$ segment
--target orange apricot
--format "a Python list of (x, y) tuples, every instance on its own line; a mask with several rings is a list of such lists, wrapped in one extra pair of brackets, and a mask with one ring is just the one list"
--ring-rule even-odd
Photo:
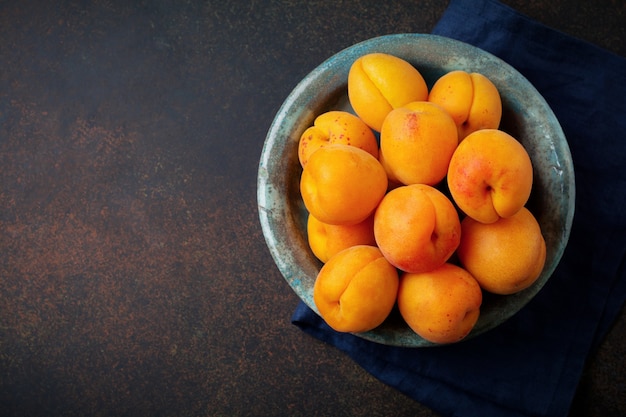
[(422, 184), (413, 184), (398, 187), (388, 192), (378, 206), (374, 215), (374, 232), (377, 244), (381, 251), (391, 264), (403, 271), (417, 273), (432, 270), (442, 265), (449, 259), (456, 249), (460, 241), (460, 221), (456, 209), (448, 198), (441, 192), (434, 187)]
[(546, 257), (546, 245), (539, 225), (535, 217), (528, 209), (524, 207), (511, 217), (500, 219), (494, 223), (484, 224), (467, 216), (462, 222), (461, 240), (457, 253), (460, 262), (476, 279), (483, 289), (492, 293), (504, 295), (512, 294), (527, 288), (535, 282), (542, 272)]
[(388, 316), (396, 302), (398, 286), (398, 272), (384, 257), (378, 248), (365, 245), (359, 245), (343, 250), (334, 256), (321, 268), (314, 285), (314, 302), (321, 316), (331, 328), (341, 332), (363, 332), (368, 331), (380, 325)]
[(309, 214), (307, 222), (307, 234), (309, 245), (315, 256), (324, 263), (337, 253), (352, 246), (365, 245), (375, 246), (375, 241), (373, 227), (373, 214), (360, 223), (345, 225), (334, 225), (321, 222), (312, 215)]
[(340, 225), (360, 223), (372, 214), (387, 190), (388, 180), (384, 169), (378, 160), (365, 151), (356, 147), (342, 144), (332, 144), (320, 148), (311, 155), (303, 170), (300, 181), (300, 191), (305, 206), (309, 213), (324, 223)]
[(446, 263), (434, 270), (420, 273), (405, 273), (401, 275), (397, 301), (400, 314), (412, 330), (425, 339), (432, 342), (441, 344), (458, 342), (467, 336), (475, 325), (480, 315), (480, 307), (482, 303), (482, 292), (478, 283), (467, 270), (450, 263)]
[(446, 176), (450, 160), (458, 143), (456, 126), (449, 114), (438, 105), (424, 101), (411, 103), (393, 110), (388, 114), (383, 123), (380, 135), (380, 160), (391, 181), (399, 182), (406, 185), (420, 183), (430, 185), (436, 185)]
[(383, 53), (372, 53), (359, 57), (351, 66), (348, 76), (348, 94), (349, 100), (356, 114), (368, 125), (373, 129), (380, 132), (384, 118), (393, 109), (414, 101), (426, 101), (428, 96), (428, 88), (424, 79), (420, 72), (407, 61), (398, 57)]
[(510, 135), (498, 129), (483, 129), (470, 134), (459, 144), (450, 161), (447, 177), (448, 187), (455, 202), (465, 214), (483, 223), (494, 222), (503, 217), (510, 217), (526, 204), (532, 190), (533, 176), (533, 167), (529, 156), (523, 145)]
[(460, 70), (447, 72), (435, 82), (430, 91), (428, 100), (441, 106), (452, 116), (457, 127), (459, 141), (463, 140), (468, 134), (481, 129), (498, 129), (502, 114), (502, 103), (497, 87), (485, 76), (479, 73), (470, 73)]
[(378, 143), (373, 132), (360, 118), (349, 112), (336, 110), (323, 113), (316, 118), (313, 125), (304, 131), (299, 141), (298, 154), (300, 163), (303, 168), (311, 154), (321, 147), (331, 143), (344, 144), (359, 147), (378, 159)]

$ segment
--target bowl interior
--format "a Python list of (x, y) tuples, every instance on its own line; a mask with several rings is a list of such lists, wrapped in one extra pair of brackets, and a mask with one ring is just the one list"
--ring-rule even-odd
[[(347, 78), (349, 69), (354, 60), (367, 53), (382, 52), (394, 55), (409, 61), (421, 72), (430, 88), (439, 77), (450, 71), (460, 69), (485, 75), (495, 84), (500, 93), (503, 105), (503, 114), (500, 128), (515, 137), (525, 146), (533, 162), (534, 172), (533, 190), (527, 205), (537, 218), (547, 244), (547, 258), (542, 274), (531, 287), (513, 295), (499, 296), (485, 293), (479, 320), (465, 340), (492, 329), (512, 316), (534, 297), (547, 281), (558, 264), (568, 240), (574, 211), (574, 172), (568, 145), (557, 119), (544, 99), (526, 79), (508, 64), (493, 55), (465, 43), (439, 36), (423, 34), (398, 34), (374, 38), (354, 45), (337, 53), (308, 74), (294, 89), (280, 108), (268, 132), (259, 164), (257, 196), (260, 221), (267, 245), (279, 269), (288, 283), (300, 298), (314, 311), (318, 312), (313, 299), (314, 281), (322, 264), (309, 249), (306, 236), (306, 211), (299, 192), (301, 169), (297, 154), (298, 142), (303, 131), (312, 124), (316, 116), (326, 111), (336, 109), (352, 111), (347, 96)], [(408, 347), (422, 347), (435, 345), (414, 333), (401, 319), (395, 310), (382, 325), (371, 331), (357, 334), (363, 338), (383, 344)]]

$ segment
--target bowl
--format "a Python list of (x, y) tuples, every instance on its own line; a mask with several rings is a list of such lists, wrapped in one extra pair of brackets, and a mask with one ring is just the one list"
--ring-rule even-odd
[[(568, 144), (558, 121), (546, 101), (527, 79), (504, 61), (474, 46), (448, 38), (434, 35), (409, 33), (381, 36), (358, 43), (335, 54), (312, 71), (293, 89), (280, 108), (267, 133), (258, 168), (257, 197), (260, 222), (268, 248), (278, 268), (294, 292), (314, 311), (319, 314), (313, 299), (314, 282), (322, 264), (313, 254), (307, 243), (306, 228), (307, 211), (302, 201), (299, 190), (301, 171), (297, 153), (299, 139), (303, 131), (312, 124), (317, 115), (334, 109), (352, 111), (347, 97), (347, 78), (351, 64), (360, 56), (375, 52), (383, 52), (405, 59), (418, 69), (430, 88), (439, 77), (450, 71), (459, 69), (484, 74), (495, 84), (501, 95), (503, 110), (500, 128), (518, 139), (526, 148), (533, 164), (534, 185), (527, 207), (536, 215), (546, 242), (547, 258), (542, 273), (532, 286), (513, 295), (499, 296), (485, 293), (479, 320), (465, 340), (475, 337), (503, 323), (525, 306), (544, 286), (560, 261), (568, 240), (574, 213), (575, 184), (573, 166)], [(414, 333), (404, 322), (395, 309), (381, 326), (356, 336), (381, 344), (408, 347), (437, 346)]]

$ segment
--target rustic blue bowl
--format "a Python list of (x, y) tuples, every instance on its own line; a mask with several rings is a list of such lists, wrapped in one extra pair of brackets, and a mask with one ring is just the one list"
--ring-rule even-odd
[[(398, 34), (374, 38), (348, 47), (324, 62), (303, 79), (289, 95), (279, 110), (267, 134), (258, 169), (257, 195), (260, 220), (266, 242), (278, 268), (288, 283), (300, 298), (314, 311), (318, 311), (313, 300), (313, 287), (316, 276), (322, 265), (308, 247), (306, 235), (306, 211), (299, 192), (301, 169), (297, 154), (298, 141), (303, 131), (312, 124), (315, 116), (332, 109), (351, 110), (347, 95), (347, 78), (350, 66), (359, 57), (367, 53), (382, 52), (394, 55), (409, 61), (422, 73), (429, 87), (446, 72), (459, 69), (485, 74), (497, 87), (502, 97), (503, 113), (500, 128), (517, 138), (528, 151), (534, 166), (534, 186), (528, 206), (538, 219), (547, 244), (547, 259), (542, 274), (531, 287), (513, 295), (503, 296), (487, 295), (483, 301), (480, 318), (468, 338), (474, 337), (499, 325), (515, 314), (535, 296), (548, 280), (559, 262), (568, 241), (574, 212), (575, 181), (570, 151), (559, 122), (545, 100), (525, 78), (504, 61), (480, 49), (452, 39), (426, 34)], [(408, 347), (422, 347), (435, 345), (417, 335), (406, 325), (395, 311), (382, 325), (371, 331), (357, 334), (362, 338), (383, 344)]]

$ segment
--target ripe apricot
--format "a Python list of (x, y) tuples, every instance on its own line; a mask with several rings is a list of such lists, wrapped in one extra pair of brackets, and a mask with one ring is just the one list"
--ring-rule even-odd
[(322, 317), (330, 327), (341, 332), (363, 332), (368, 331), (380, 325), (387, 317), (391, 311), (396, 301), (398, 286), (398, 272), (383, 256), (379, 249), (373, 246), (359, 245), (343, 250), (334, 256), (321, 268), (314, 285), (314, 302)]
[(441, 106), (452, 116), (457, 127), (459, 141), (463, 140), (468, 134), (481, 129), (498, 129), (502, 114), (502, 103), (497, 87), (485, 76), (479, 73), (470, 73), (460, 70), (447, 72), (435, 82), (430, 91), (428, 100)]
[(470, 134), (459, 144), (450, 161), (447, 177), (448, 187), (455, 202), (464, 213), (478, 221), (485, 223), (494, 222), (502, 217), (510, 217), (526, 204), (532, 190), (533, 176), (533, 167), (529, 156), (523, 145), (510, 135), (498, 129), (483, 129)]
[(309, 245), (315, 256), (324, 263), (337, 253), (352, 246), (363, 245), (375, 246), (375, 241), (373, 227), (373, 214), (363, 221), (352, 225), (334, 225), (321, 222), (312, 215), (309, 214), (307, 222), (307, 233)]
[(537, 221), (531, 212), (524, 207), (511, 217), (501, 219), (493, 223), (483, 224), (467, 216), (462, 222), (461, 240), (457, 253), (461, 263), (476, 279), (483, 289), (493, 293), (505, 295), (518, 292), (532, 285), (540, 275), (543, 269), (546, 257), (546, 244)]
[(398, 307), (402, 317), (413, 331), (428, 341), (440, 344), (458, 342), (467, 336), (476, 324), (480, 314), (480, 307), (482, 303), (482, 292), (478, 283), (467, 270), (455, 265), (447, 263), (431, 271), (420, 273), (406, 273), (402, 274), (398, 291)]
[(398, 308), (402, 317), (413, 331), (425, 339), (434, 343), (453, 343), (464, 339), (474, 327), (480, 315), (480, 307), (482, 303), (482, 292), (478, 283), (471, 274), (461, 267), (446, 262), (441, 266), (433, 270), (416, 274), (408, 273), (402, 274), (398, 291)]
[(393, 110), (388, 114), (383, 123), (380, 135), (380, 160), (391, 181), (399, 182), (406, 185), (419, 183), (431, 185), (437, 184), (446, 176), (450, 160), (458, 143), (456, 126), (452, 118), (444, 109), (437, 105), (426, 101), (411, 103)]
[(302, 168), (306, 164), (311, 154), (319, 148), (328, 144), (344, 144), (358, 147), (366, 151), (376, 158), (378, 158), (378, 143), (373, 132), (360, 118), (349, 112), (336, 110), (323, 113), (316, 118), (313, 125), (304, 131), (299, 141), (298, 155)]
[(432, 270), (442, 265), (449, 259), (456, 249), (460, 241), (460, 221), (456, 210), (451, 201), (441, 192), (434, 187), (422, 184), (413, 184), (395, 188), (387, 193), (378, 206), (374, 215), (374, 232), (377, 244), (381, 251), (391, 264), (404, 271), (417, 273)]
[(300, 182), (300, 188), (302, 199), (309, 213), (322, 222), (330, 224), (355, 224), (363, 221), (371, 215), (386, 192), (388, 180), (384, 169), (378, 160), (364, 150), (352, 146), (340, 144), (332, 144), (320, 148), (311, 155), (303, 170)]
[(395, 56), (383, 53), (372, 53), (359, 57), (351, 66), (348, 77), (348, 94), (349, 100), (356, 114), (368, 125), (373, 129), (380, 132), (384, 118), (393, 109), (414, 101), (425, 101), (428, 97), (428, 88), (425, 81), (420, 72), (407, 61)]

